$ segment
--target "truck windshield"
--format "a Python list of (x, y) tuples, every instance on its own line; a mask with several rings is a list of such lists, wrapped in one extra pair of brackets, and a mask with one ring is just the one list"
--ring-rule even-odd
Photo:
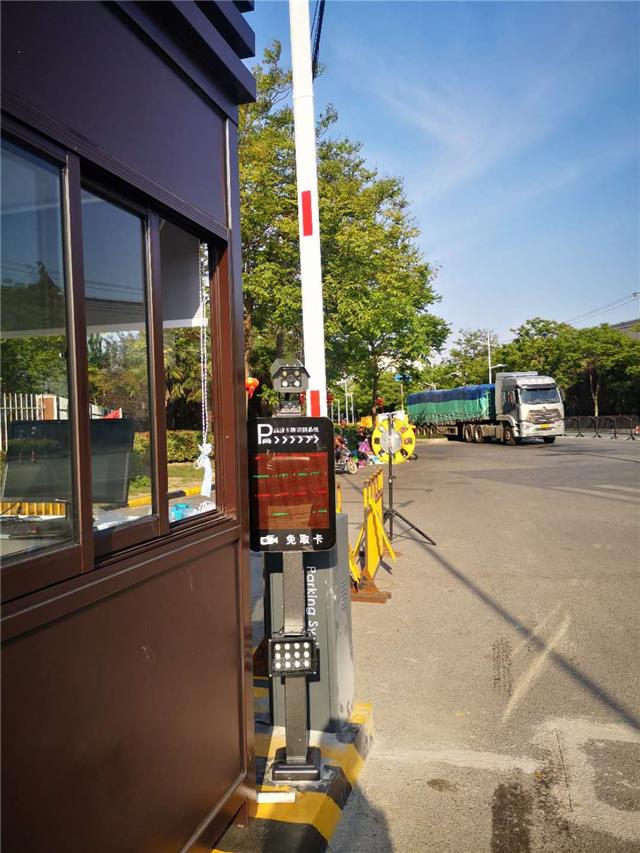
[(544, 387), (519, 388), (520, 399), (522, 403), (530, 404), (551, 403), (556, 403), (560, 402), (560, 398), (557, 387), (553, 386), (548, 386)]

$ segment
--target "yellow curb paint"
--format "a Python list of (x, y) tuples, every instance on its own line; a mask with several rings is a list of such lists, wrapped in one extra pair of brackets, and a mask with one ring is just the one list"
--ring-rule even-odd
[[(328, 794), (310, 791), (302, 791), (298, 789), (295, 803), (256, 803), (254, 818), (276, 821), (292, 824), (304, 824), (313, 826), (326, 840), (330, 840), (342, 815), (342, 810)], [(364, 764), (364, 760), (353, 743), (341, 745), (329, 736), (320, 732), (310, 732), (310, 742), (320, 747), (323, 760), (340, 767), (352, 788), (355, 787), (359, 774)], [(262, 733), (256, 733), (255, 746), (257, 756), (272, 759), (277, 749), (285, 744), (284, 729)], [(359, 726), (367, 737), (371, 737), (373, 729), (373, 717), (371, 703), (356, 703), (348, 722)], [(263, 784), (257, 789), (262, 792), (287, 792), (291, 790), (290, 785), (275, 785)], [(224, 853), (215, 847), (210, 853)], [(267, 692), (264, 688), (254, 688), (254, 691)]]
[(322, 750), (322, 758), (335, 763), (342, 769), (349, 783), (353, 788), (356, 783), (357, 779), (364, 763), (362, 758), (355, 747), (350, 745), (345, 749), (339, 749), (335, 750), (330, 748)]
[(256, 810), (256, 818), (291, 823), (312, 825), (329, 841), (341, 816), (342, 811), (330, 797), (323, 793), (309, 792), (299, 792), (295, 804), (270, 803), (258, 804)]
[(364, 726), (368, 732), (372, 727), (373, 707), (371, 703), (358, 702), (354, 704), (354, 707), (352, 713), (349, 718), (349, 722), (357, 725)]
[[(152, 500), (151, 495), (145, 495), (129, 500), (127, 504), (128, 507), (137, 507), (150, 505)], [(200, 487), (190, 487), (183, 490), (186, 496), (191, 496), (200, 494)]]

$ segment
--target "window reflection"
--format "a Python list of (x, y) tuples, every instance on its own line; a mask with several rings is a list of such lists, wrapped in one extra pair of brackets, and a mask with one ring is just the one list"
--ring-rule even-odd
[(167, 221), (161, 223), (160, 239), (166, 388), (167, 455), (170, 521), (177, 522), (216, 508), (212, 416), (211, 410), (212, 368), (210, 329), (210, 270), (207, 246), (195, 237)]
[(73, 540), (72, 468), (70, 447), (65, 278), (63, 256), (60, 169), (4, 140), (2, 144), (1, 246), (0, 258), (2, 335), (0, 354), (2, 388), (0, 418), (0, 464), (2, 483), (0, 506), (0, 555), (4, 559), (45, 547), (51, 547)]
[(152, 513), (152, 471), (149, 436), (150, 424), (150, 403), (145, 274), (144, 227), (140, 217), (85, 190), (82, 194), (82, 209), (91, 429), (94, 526), (98, 531), (133, 521)]

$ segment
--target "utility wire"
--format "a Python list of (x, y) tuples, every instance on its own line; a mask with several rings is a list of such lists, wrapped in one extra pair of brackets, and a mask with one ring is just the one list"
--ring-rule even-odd
[(636, 294), (632, 293), (619, 298), (611, 302), (582, 313), (571, 318), (565, 322), (569, 324), (584, 322), (592, 318), (624, 306), (637, 298)]

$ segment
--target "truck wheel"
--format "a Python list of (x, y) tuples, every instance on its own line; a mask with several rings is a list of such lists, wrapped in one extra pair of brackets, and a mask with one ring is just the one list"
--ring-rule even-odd
[(513, 429), (510, 425), (505, 424), (503, 428), (503, 442), (508, 445), (515, 446), (517, 442)]
[(463, 428), (463, 440), (468, 443), (472, 442), (474, 437), (473, 434), (473, 428), (471, 424), (465, 424)]
[(555, 436), (547, 436), (542, 438), (545, 444), (552, 444), (555, 442), (556, 438)]
[(484, 443), (485, 438), (483, 433), (482, 426), (476, 425), (473, 430), (473, 439), (475, 443)]

